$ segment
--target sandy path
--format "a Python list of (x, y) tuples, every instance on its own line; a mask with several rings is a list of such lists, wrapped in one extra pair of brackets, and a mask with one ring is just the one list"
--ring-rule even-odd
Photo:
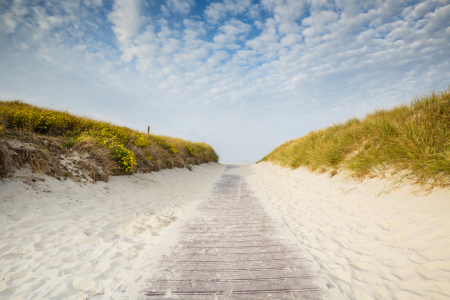
[(113, 298), (118, 299), (294, 299), (344, 299), (340, 292), (301, 245), (279, 216), (273, 213), (273, 208), (266, 205), (255, 193), (243, 176), (232, 175), (232, 169), (240, 167), (228, 165), (220, 180), (216, 183), (211, 195), (175, 226), (170, 234), (165, 235), (165, 240), (172, 239), (171, 243), (159, 247), (159, 254), (154, 251), (142, 261), (143, 266), (134, 271), (121, 286)]

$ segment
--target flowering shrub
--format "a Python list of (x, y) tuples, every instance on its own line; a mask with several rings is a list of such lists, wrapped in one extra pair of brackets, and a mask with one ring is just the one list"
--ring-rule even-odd
[(45, 131), (51, 128), (65, 128), (72, 122), (74, 117), (66, 112), (60, 112), (34, 108), (30, 107), (31, 108), (26, 108), (17, 110), (13, 112), (11, 123), (14, 128), (23, 129), (31, 128), (36, 129), (40, 131)]
[(135, 139), (133, 143), (138, 146), (143, 147), (144, 147), (150, 144), (151, 142), (145, 137), (141, 135), (139, 136), (137, 136), (139, 137)]
[(191, 157), (195, 155), (195, 150), (187, 144), (184, 145), (186, 146), (184, 146), (187, 151)]
[(114, 126), (107, 123), (96, 122), (100, 124), (95, 124), (95, 127), (87, 131), (89, 135), (98, 139), (100, 143), (106, 145), (112, 140), (122, 145), (126, 144), (132, 137), (131, 132), (127, 132), (122, 128), (118, 126)]
[(167, 143), (166, 146), (167, 150), (172, 153), (175, 154), (177, 153), (177, 149), (176, 146), (171, 143)]
[(124, 146), (120, 145), (115, 145), (110, 147), (110, 155), (112, 159), (119, 163), (121, 169), (127, 172), (132, 172), (133, 168), (134, 167), (136, 163), (136, 159), (132, 151), (128, 150)]

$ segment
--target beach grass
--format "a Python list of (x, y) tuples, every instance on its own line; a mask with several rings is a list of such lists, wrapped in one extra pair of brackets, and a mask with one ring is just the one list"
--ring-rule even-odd
[[(72, 114), (66, 111), (53, 110), (32, 105), (18, 101), (0, 101), (0, 143), (0, 156), (5, 158), (0, 166), (0, 176), (8, 173), (6, 161), (10, 161), (10, 167), (14, 164), (12, 160), (17, 157), (11, 155), (11, 150), (17, 151), (26, 150), (27, 153), (20, 153), (22, 157), (20, 165), (27, 161), (34, 167), (33, 163), (39, 158), (46, 167), (44, 173), (58, 173), (57, 163), (51, 164), (47, 161), (51, 156), (68, 154), (74, 151), (87, 154), (102, 167), (102, 173), (113, 174), (124, 174), (136, 172), (146, 172), (175, 167), (188, 167), (202, 163), (217, 162), (218, 157), (213, 148), (205, 143), (196, 143), (177, 138), (144, 133), (122, 126), (118, 126), (110, 123)], [(11, 141), (24, 143), (29, 146), (15, 149), (6, 149), (11, 145)], [(39, 166), (35, 166), (39, 172)], [(34, 153), (29, 153), (33, 149)]]
[(284, 143), (275, 149), (260, 161), (268, 161), (290, 168), (306, 167), (313, 171), (325, 172), (329, 171), (331, 176), (342, 170), (349, 171), (353, 176), (362, 177), (369, 175), (391, 174), (414, 179), (421, 184), (450, 185), (450, 89), (445, 89), (439, 92), (434, 92), (414, 99), (411, 103), (398, 106), (391, 109), (381, 109), (369, 114), (364, 119), (352, 118), (343, 123), (337, 124), (324, 129), (313, 131), (302, 137)]

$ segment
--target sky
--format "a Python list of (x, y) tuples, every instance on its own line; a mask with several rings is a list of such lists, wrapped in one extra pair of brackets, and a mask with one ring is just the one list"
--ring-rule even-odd
[(450, 83), (450, 0), (402, 1), (252, 0), (160, 0), (0, 0), (0, 99), (22, 101), (54, 109), (60, 109), (144, 131), (151, 125), (151, 133), (177, 137), (210, 144), (218, 153), (221, 162), (256, 162), (284, 142), (353, 117), (361, 117), (376, 109), (389, 108), (427, 93), (448, 88)]

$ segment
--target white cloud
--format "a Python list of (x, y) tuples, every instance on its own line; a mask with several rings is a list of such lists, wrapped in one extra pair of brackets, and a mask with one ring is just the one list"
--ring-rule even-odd
[(262, 33), (258, 36), (253, 39), (246, 42), (246, 45), (257, 51), (273, 57), (279, 49), (280, 47), (279, 43), (280, 37), (277, 30), (277, 24), (275, 20), (269, 17), (266, 21), (265, 27)]
[(186, 14), (190, 12), (191, 6), (194, 6), (195, 4), (193, 0), (167, 0), (167, 6), (171, 11), (183, 14)]
[(428, 0), (417, 4), (418, 5), (408, 7), (403, 10), (401, 15), (405, 20), (412, 21), (416, 21), (424, 17), (425, 15), (433, 10), (436, 4), (434, 0)]
[(39, 28), (43, 31), (49, 31), (53, 29), (53, 28), (62, 24), (63, 22), (63, 18), (59, 16), (49, 16), (43, 8), (39, 7), (35, 7), (34, 9), (35, 19), (37, 23)]
[(184, 32), (186, 41), (190, 41), (195, 40), (198, 36), (202, 36), (206, 34), (207, 32), (205, 27), (205, 23), (201, 21), (196, 21), (188, 19), (184, 19), (183, 23), (186, 28)]
[(251, 26), (235, 19), (232, 19), (226, 23), (219, 28), (219, 33), (214, 37), (214, 41), (219, 48), (223, 48), (225, 47), (229, 49), (238, 49), (241, 47), (234, 43), (238, 40), (243, 40), (248, 32), (251, 30)]
[(425, 25), (423, 29), (426, 33), (430, 35), (440, 31), (444, 30), (445, 28), (450, 26), (450, 3), (449, 5), (439, 8), (433, 12), (430, 12), (425, 15), (425, 19), (429, 22)]
[(215, 51), (208, 59), (208, 63), (212, 66), (216, 66), (220, 64), (223, 61), (229, 58), (230, 54), (229, 56), (228, 52), (221, 50), (217, 50), (219, 51)]
[(84, 5), (88, 6), (88, 7), (92, 6), (94, 7), (98, 7), (103, 5), (102, 0), (83, 0)]
[(248, 16), (253, 19), (258, 19), (260, 16), (260, 9), (261, 9), (259, 4), (251, 5), (248, 11)]
[(15, 20), (14, 15), (10, 12), (5, 12), (7, 13), (3, 13), (0, 18), (0, 31), (3, 31), (7, 33), (11, 33), (15, 30), (17, 23)]
[(22, 22), (23, 17), (28, 13), (28, 8), (22, 4), (20, 0), (14, 0), (10, 8), (3, 11), (3, 13), (0, 13), (0, 32), (3, 32), (7, 34), (13, 33), (16, 29), (17, 25)]
[(132, 42), (134, 37), (138, 34), (140, 29), (147, 21), (145, 17), (141, 15), (142, 7), (142, 0), (115, 0), (113, 6), (113, 11), (108, 15), (108, 19), (115, 25), (112, 28), (118, 40), (120, 45), (127, 45)]
[(164, 17), (168, 17), (170, 16), (170, 12), (168, 8), (164, 5), (161, 5), (161, 10)]
[(313, 38), (318, 36), (323, 37), (325, 33), (329, 33), (328, 25), (336, 22), (339, 17), (337, 13), (333, 11), (319, 11), (317, 12), (313, 12), (310, 17), (306, 18), (302, 20), (302, 26), (309, 26), (302, 31), (302, 35), (306, 37), (307, 41)]
[(218, 29), (223, 32), (228, 36), (237, 36), (244, 33), (248, 33), (250, 31), (251, 27), (251, 26), (247, 24), (235, 19), (232, 19)]
[(206, 8), (205, 13), (207, 17), (209, 22), (216, 23), (227, 16), (229, 13), (233, 16), (243, 13), (249, 8), (251, 4), (251, 0), (225, 0), (222, 2), (216, 2), (212, 3)]

